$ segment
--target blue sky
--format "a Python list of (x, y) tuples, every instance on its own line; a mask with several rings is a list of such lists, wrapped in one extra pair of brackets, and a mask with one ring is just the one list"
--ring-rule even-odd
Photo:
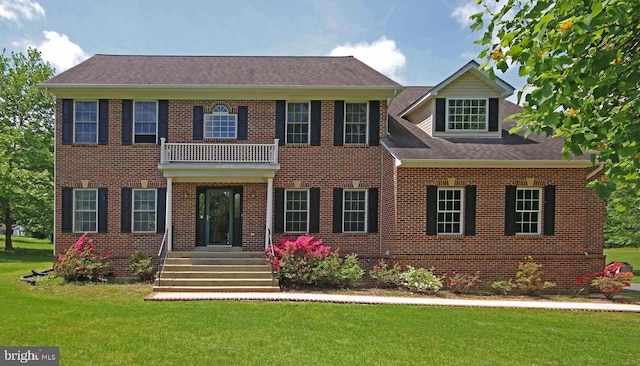
[[(468, 16), (479, 10), (475, 0), (267, 0), (261, 1), (131, 0), (0, 0), (0, 45), (8, 51), (22, 52), (28, 47), (37, 47), (45, 59), (60, 72), (95, 54), (224, 55), (353, 55), (400, 83), (404, 85), (436, 85), (477, 55), (481, 48), (473, 43), (481, 34), (469, 31)], [(512, 71), (500, 77), (519, 89), (524, 82)]]

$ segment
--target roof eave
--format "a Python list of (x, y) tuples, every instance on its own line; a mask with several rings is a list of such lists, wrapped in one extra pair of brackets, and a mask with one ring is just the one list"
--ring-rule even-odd
[(592, 162), (587, 160), (496, 160), (473, 160), (451, 159), (402, 159), (396, 157), (398, 161), (397, 166), (408, 168), (437, 168), (444, 167), (467, 168), (586, 168), (595, 166)]

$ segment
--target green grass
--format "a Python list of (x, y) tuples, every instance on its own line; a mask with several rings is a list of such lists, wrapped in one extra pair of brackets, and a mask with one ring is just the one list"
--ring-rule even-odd
[(142, 298), (150, 292), (150, 285), (60, 285), (50, 281), (31, 287), (17, 279), (32, 269), (43, 269), (51, 267), (51, 244), (46, 242), (18, 243), (16, 253), (0, 253), (0, 297), (3, 311), (0, 317), (0, 346), (59, 346), (62, 365), (204, 365), (208, 364), (289, 365), (315, 364), (320, 365), (417, 365), (553, 365), (560, 364), (600, 365), (612, 362), (622, 365), (638, 364), (638, 350), (627, 340), (639, 337), (640, 317), (636, 314), (507, 309), (356, 305), (313, 303), (212, 302), (143, 302)]
[(630, 282), (636, 283), (640, 283), (640, 248), (616, 248), (612, 249), (604, 249), (604, 255), (606, 255), (606, 263), (613, 262), (613, 261), (626, 262), (632, 265), (634, 269), (635, 278)]

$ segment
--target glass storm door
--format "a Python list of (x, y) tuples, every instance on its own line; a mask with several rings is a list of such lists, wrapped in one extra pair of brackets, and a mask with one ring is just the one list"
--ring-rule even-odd
[(241, 210), (242, 206), (242, 190), (240, 186), (235, 188), (199, 188), (197, 196), (198, 217), (197, 220), (197, 246), (241, 246), (242, 240), (241, 236), (242, 230)]

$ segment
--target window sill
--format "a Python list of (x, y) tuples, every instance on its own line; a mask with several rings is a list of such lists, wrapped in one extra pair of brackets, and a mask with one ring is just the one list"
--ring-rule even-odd
[(287, 143), (283, 146), (288, 147), (292, 147), (296, 148), (307, 147), (311, 146), (310, 143), (303, 143), (295, 144), (291, 143)]
[(437, 238), (442, 239), (461, 239), (465, 237), (465, 235), (463, 234), (451, 234), (443, 233), (440, 233), (436, 234)]
[(364, 148), (369, 147), (369, 145), (365, 143), (360, 143), (356, 144), (344, 144), (343, 146), (346, 148)]
[(240, 141), (236, 138), (220, 138), (206, 137), (202, 140), (206, 143), (227, 143)]
[(99, 146), (98, 143), (78, 143), (74, 142), (71, 146), (82, 147), (95, 147)]
[(539, 233), (516, 233), (515, 236), (519, 238), (528, 239), (536, 239), (544, 237), (545, 236)]

